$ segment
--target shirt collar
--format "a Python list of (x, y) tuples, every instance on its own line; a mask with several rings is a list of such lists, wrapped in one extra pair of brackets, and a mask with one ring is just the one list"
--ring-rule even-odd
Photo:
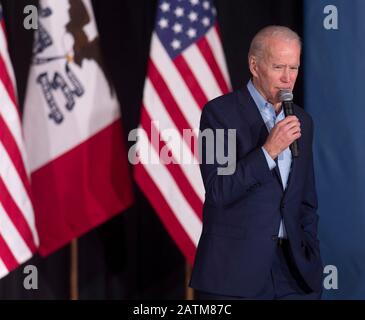
[(260, 112), (266, 114), (264, 113), (270, 112), (276, 118), (280, 118), (278, 119), (284, 118), (284, 113), (282, 107), (280, 113), (276, 116), (274, 107), (271, 103), (266, 100), (265, 99), (255, 87), (252, 82), (252, 80), (249, 80), (247, 84), (247, 88), (254, 101), (258, 108)]

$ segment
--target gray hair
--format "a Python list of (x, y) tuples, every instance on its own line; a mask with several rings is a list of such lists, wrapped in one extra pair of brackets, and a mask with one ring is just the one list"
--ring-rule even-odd
[(270, 38), (278, 38), (286, 41), (290, 41), (294, 40), (298, 42), (299, 47), (301, 48), (301, 40), (298, 34), (289, 28), (284, 26), (271, 25), (264, 28), (259, 31), (254, 37), (251, 42), (249, 50), (248, 57), (253, 56), (260, 58), (262, 58), (266, 49), (266, 41)]

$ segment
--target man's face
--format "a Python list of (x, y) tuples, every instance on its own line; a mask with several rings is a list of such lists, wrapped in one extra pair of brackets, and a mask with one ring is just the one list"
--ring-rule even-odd
[(249, 64), (250, 70), (253, 76), (253, 81), (255, 86), (265, 99), (274, 105), (280, 102), (277, 98), (279, 89), (288, 89), (293, 90), (298, 73), (300, 62), (300, 47), (297, 41), (293, 40), (286, 40), (274, 38), (271, 38), (266, 40), (266, 49), (262, 58), (250, 57)]

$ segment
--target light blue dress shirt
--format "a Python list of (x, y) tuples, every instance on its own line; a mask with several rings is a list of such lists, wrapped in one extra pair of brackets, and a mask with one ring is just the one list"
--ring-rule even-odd
[[(266, 126), (269, 132), (270, 132), (274, 125), (285, 118), (283, 107), (277, 117), (273, 105), (265, 100), (265, 99), (258, 91), (254, 86), (251, 80), (247, 83), (247, 89), (255, 102)], [(288, 146), (283, 152), (279, 154), (278, 159), (278, 165), (281, 178), (283, 185), (284, 191), (286, 188), (288, 179), (290, 171), (292, 159), (292, 155), (290, 150)], [(276, 163), (271, 157), (266, 150), (262, 147), (263, 152), (267, 161), (270, 170), (275, 169)], [(278, 235), (278, 237), (282, 238), (286, 238), (286, 232), (284, 222), (285, 221), (281, 220)]]

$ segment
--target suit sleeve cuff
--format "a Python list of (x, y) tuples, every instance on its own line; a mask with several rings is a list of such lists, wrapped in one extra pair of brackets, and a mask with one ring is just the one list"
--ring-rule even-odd
[(275, 162), (268, 153), (265, 149), (266, 148), (262, 147), (261, 148), (265, 156), (268, 166), (270, 170), (274, 169), (276, 167), (276, 163)]

